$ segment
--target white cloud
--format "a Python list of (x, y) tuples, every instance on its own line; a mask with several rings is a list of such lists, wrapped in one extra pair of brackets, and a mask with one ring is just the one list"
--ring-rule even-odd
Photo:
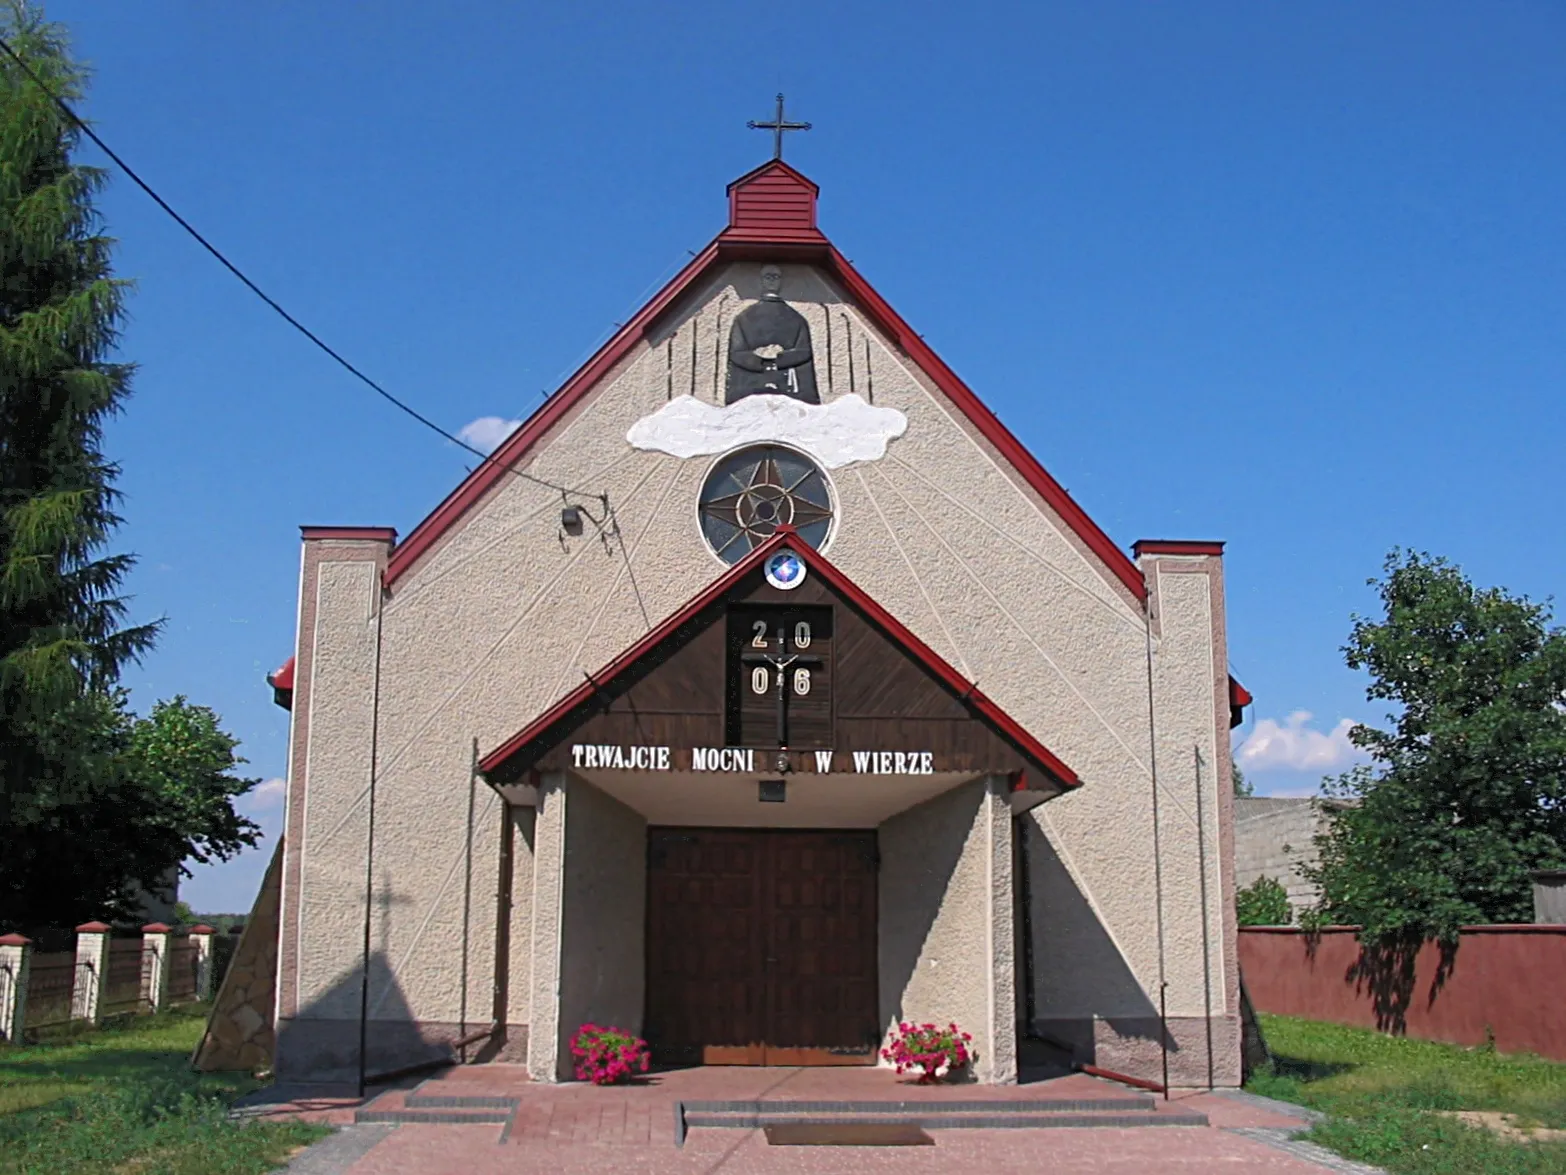
[(1357, 724), (1348, 718), (1341, 719), (1329, 732), (1310, 727), (1313, 716), (1309, 711), (1299, 710), (1289, 714), (1282, 723), (1270, 718), (1262, 718), (1234, 754), (1243, 769), (1273, 769), (1329, 771), (1340, 769), (1366, 756), (1349, 741), (1349, 733)]
[(872, 461), (884, 457), (888, 441), (904, 435), (908, 418), (898, 410), (873, 406), (851, 393), (825, 405), (812, 405), (781, 395), (751, 395), (723, 408), (683, 394), (633, 425), (626, 438), (634, 448), (664, 452), (680, 458), (718, 454), (751, 442), (775, 441), (801, 448), (830, 470), (858, 461)]
[(497, 416), (484, 416), (469, 422), (457, 434), (460, 439), (487, 454), (493, 451), (521, 424), (521, 420), (507, 419)]
[(271, 778), (260, 783), (245, 797), (250, 807), (257, 809), (268, 809), (282, 804), (286, 794), (286, 780), (282, 778)]

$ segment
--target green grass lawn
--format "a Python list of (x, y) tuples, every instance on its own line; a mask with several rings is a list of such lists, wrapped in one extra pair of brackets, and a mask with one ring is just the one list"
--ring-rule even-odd
[(1513, 1055), (1387, 1036), (1367, 1030), (1285, 1017), (1262, 1016), (1263, 1032), (1277, 1063), (1275, 1073), (1256, 1075), (1247, 1086), (1250, 1091), (1319, 1109), (1330, 1117), (1305, 1137), (1348, 1157), (1381, 1166), (1399, 1175), (1566, 1175), (1566, 1142), (1514, 1142), (1462, 1124), (1437, 1112), (1448, 1110), (1494, 1110), (1515, 1113), (1530, 1124), (1566, 1128), (1566, 1066), (1529, 1055)]
[(260, 1084), (243, 1074), (194, 1074), (188, 1060), (205, 1023), (206, 1006), (192, 1006), (32, 1046), (0, 1049), (0, 1175), (55, 1175), (62, 1172), (168, 1175), (257, 1175), (279, 1166), (293, 1151), (328, 1132), (324, 1128), (293, 1123), (233, 1123), (226, 1116), (233, 1099)]

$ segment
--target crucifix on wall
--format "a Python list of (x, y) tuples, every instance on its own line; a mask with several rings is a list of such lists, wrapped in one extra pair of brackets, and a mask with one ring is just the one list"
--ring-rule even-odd
[(734, 609), (729, 618), (730, 669), (728, 739), (730, 745), (797, 749), (831, 745), (830, 726), (832, 709), (830, 684), (831, 608), (816, 607)]
[(807, 696), (812, 689), (812, 669), (821, 665), (822, 657), (789, 649), (789, 634), (786, 626), (780, 625), (776, 630), (775, 651), (761, 652), (747, 651), (740, 656), (741, 663), (752, 667), (750, 686), (753, 693), (760, 694), (770, 683), (769, 676), (775, 676), (776, 720), (777, 745), (781, 748), (789, 747), (788, 711), (790, 695)]

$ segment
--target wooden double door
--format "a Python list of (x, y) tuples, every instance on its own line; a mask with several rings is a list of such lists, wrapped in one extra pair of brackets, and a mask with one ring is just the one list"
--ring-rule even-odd
[(669, 1064), (810, 1065), (874, 1064), (880, 1034), (877, 981), (876, 833), (822, 831), (656, 828), (649, 830), (645, 1033), (657, 1062)]

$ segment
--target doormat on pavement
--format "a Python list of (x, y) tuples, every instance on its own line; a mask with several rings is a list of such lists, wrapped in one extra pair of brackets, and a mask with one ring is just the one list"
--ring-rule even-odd
[(934, 1139), (919, 1126), (911, 1124), (872, 1124), (838, 1123), (834, 1124), (785, 1124), (764, 1126), (764, 1133), (769, 1145), (786, 1146), (934, 1146)]

